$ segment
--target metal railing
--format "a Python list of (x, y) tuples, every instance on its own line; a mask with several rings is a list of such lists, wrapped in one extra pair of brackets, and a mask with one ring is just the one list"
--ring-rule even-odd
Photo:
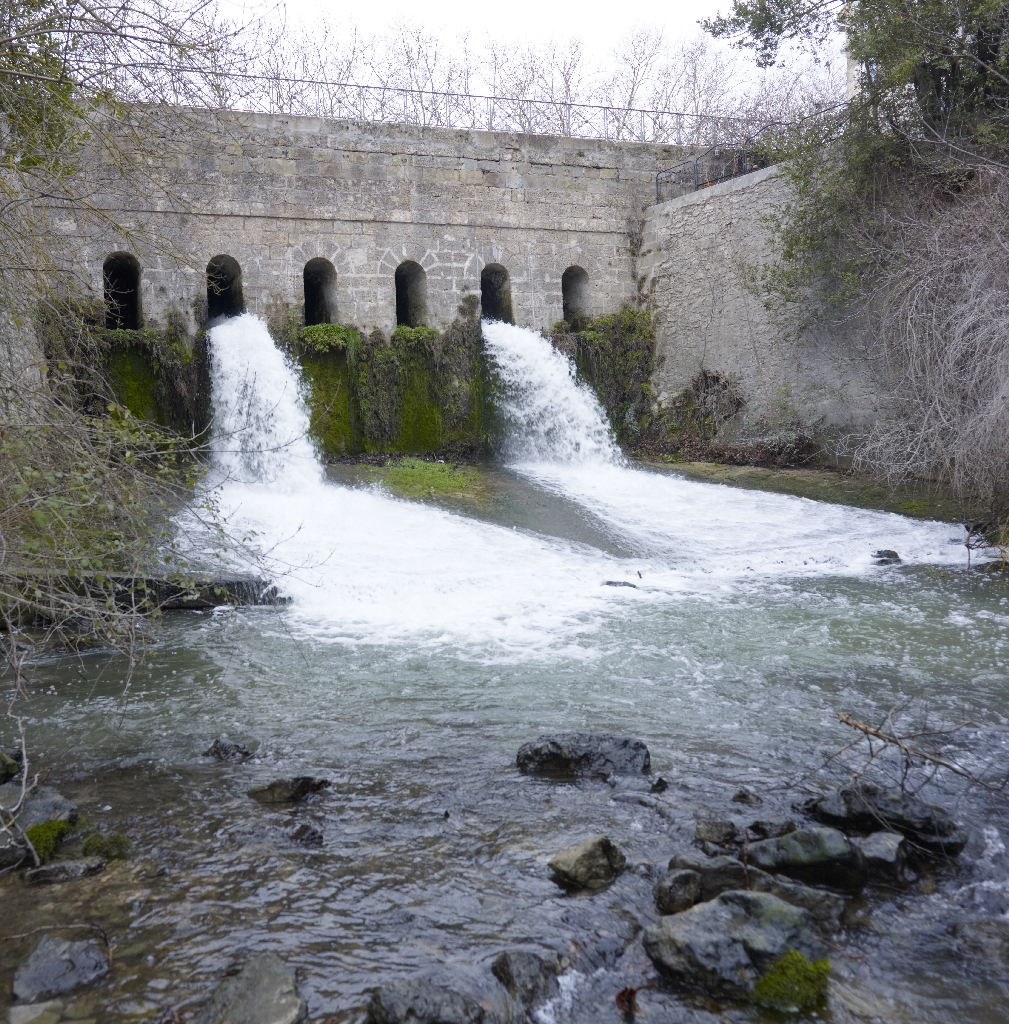
[(691, 157), (672, 167), (658, 172), (656, 176), (656, 202), (663, 202), (757, 170), (769, 165), (770, 161), (766, 153), (743, 149), (728, 150), (720, 148), (711, 148), (705, 152)]
[(689, 147), (739, 146), (767, 127), (767, 123), (742, 118), (569, 102), (562, 100), (508, 97), (230, 73), (217, 84), (219, 105), (238, 110), (463, 129), (525, 133), (591, 139), (666, 144)]

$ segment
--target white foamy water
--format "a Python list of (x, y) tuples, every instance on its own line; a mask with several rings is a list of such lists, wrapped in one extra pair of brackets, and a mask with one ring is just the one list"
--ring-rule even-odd
[(591, 391), (575, 379), (572, 363), (536, 332), (503, 323), (484, 324), (484, 338), (503, 382), (503, 411), (510, 432), (506, 450), (514, 469), (541, 486), (573, 500), (595, 515), (611, 532), (653, 563), (652, 583), (670, 582), (668, 573), (742, 578), (755, 573), (796, 575), (863, 572), (873, 567), (873, 551), (895, 549), (905, 562), (964, 562), (966, 555), (959, 527), (794, 497), (690, 481), (673, 476), (633, 469), (624, 462), (609, 433), (602, 410)]

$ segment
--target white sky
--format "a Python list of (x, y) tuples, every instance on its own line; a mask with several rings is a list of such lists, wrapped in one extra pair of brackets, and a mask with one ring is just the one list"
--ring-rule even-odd
[[(696, 21), (730, 9), (731, 0), (664, 0), (638, 0), (631, 9), (598, 0), (502, 0), (493, 3), (486, 0), (388, 0), (350, 5), (332, 0), (287, 0), (281, 6), (291, 24), (311, 21), (323, 14), (334, 24), (354, 24), (366, 35), (381, 34), (401, 19), (448, 39), (467, 33), (477, 41), (490, 36), (511, 41), (581, 38), (586, 56), (605, 58), (617, 40), (637, 24), (660, 28), (668, 40), (694, 36), (701, 31)], [(236, 0), (225, 0), (225, 10)]]

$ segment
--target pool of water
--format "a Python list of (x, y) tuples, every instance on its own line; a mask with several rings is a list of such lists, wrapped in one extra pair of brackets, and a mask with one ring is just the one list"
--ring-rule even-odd
[[(323, 475), (303, 434), (296, 380), (253, 317), (214, 332), (215, 394), (241, 395), (252, 365), (269, 410), (247, 389), (239, 419), (256, 427), (222, 446), (221, 502), (232, 523), (254, 535), (291, 602), (286, 607), (171, 614), (122, 699), (127, 663), (103, 652), (33, 665), (28, 729), (37, 760), (98, 828), (127, 833), (134, 852), (92, 879), (48, 889), (30, 889), (18, 875), (0, 879), (0, 938), (51, 925), (101, 923), (115, 949), (109, 981), (65, 1002), (64, 1019), (126, 1022), (194, 1008), (230, 967), (255, 950), (273, 949), (295, 967), (314, 1020), (357, 1021), (375, 985), (439, 965), (481, 965), (506, 948), (553, 949), (573, 959), (571, 1001), (550, 1010), (557, 1024), (616, 1021), (615, 993), (655, 979), (638, 934), (656, 916), (650, 890), (671, 854), (691, 847), (696, 814), (709, 809), (745, 824), (757, 816), (793, 815), (797, 800), (844, 779), (846, 767), (823, 760), (852, 739), (837, 713), (875, 721), (907, 701), (937, 720), (975, 722), (956, 741), (975, 766), (1007, 763), (1009, 590), (997, 577), (967, 571), (960, 527), (689, 480), (626, 466), (610, 443), (597, 408), (551, 351), (517, 328), (488, 328), (488, 347), (498, 359), (514, 430), (493, 477), (495, 501), (466, 512), (400, 499)], [(1009, 1020), (1009, 898), (1005, 801), (940, 781), (931, 792), (971, 828), (972, 840), (959, 860), (928, 868), (907, 891), (871, 890), (853, 906), (834, 963), (828, 1018), (838, 1021), (991, 1022)], [(612, 731), (642, 738), (669, 790), (653, 796), (650, 778), (560, 785), (519, 775), (514, 758), (521, 743), (554, 730)], [(554, 852), (603, 831), (627, 854), (629, 868), (611, 889), (588, 897), (565, 896), (550, 881), (545, 862)], [(658, 987), (639, 993), (642, 1021), (760, 1020), (759, 1010), (718, 1006)], [(256, 783), (304, 773), (329, 778), (329, 791), (291, 808), (263, 808), (245, 794)], [(0, 1008), (10, 1004), (10, 978), (34, 940), (0, 942)], [(220, 735), (248, 745), (253, 759), (223, 765), (201, 754)], [(301, 847), (291, 835), (306, 820), (324, 833), (322, 847)], [(730, 802), (742, 784), (763, 798), (756, 810)], [(897, 549), (903, 563), (878, 567), (873, 552)]]

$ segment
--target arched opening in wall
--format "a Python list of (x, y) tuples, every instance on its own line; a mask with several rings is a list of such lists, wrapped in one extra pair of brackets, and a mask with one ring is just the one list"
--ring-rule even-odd
[(131, 254), (122, 251), (113, 253), (106, 258), (103, 264), (103, 277), (106, 327), (110, 329), (138, 330), (140, 326), (140, 282), (141, 268), (138, 260)]
[(418, 263), (408, 260), (400, 264), (395, 271), (396, 305), (396, 318), (398, 326), (416, 327), (426, 326), (428, 317), (427, 298), (426, 273)]
[(325, 258), (314, 258), (306, 263), (303, 274), (304, 286), (304, 314), (306, 326), (338, 322), (336, 287), (337, 276), (333, 264)]
[(567, 268), (562, 276), (563, 319), (575, 331), (583, 329), (584, 325), (590, 318), (590, 306), (588, 290), (588, 275), (584, 269), (576, 265)]
[(208, 321), (211, 322), (220, 317), (229, 317), (241, 315), (245, 310), (242, 282), (242, 273), (240, 265), (233, 257), (223, 254), (218, 254), (209, 261), (206, 272), (207, 282)]
[(509, 273), (501, 264), (487, 264), (481, 272), (481, 315), (483, 319), (514, 323)]

